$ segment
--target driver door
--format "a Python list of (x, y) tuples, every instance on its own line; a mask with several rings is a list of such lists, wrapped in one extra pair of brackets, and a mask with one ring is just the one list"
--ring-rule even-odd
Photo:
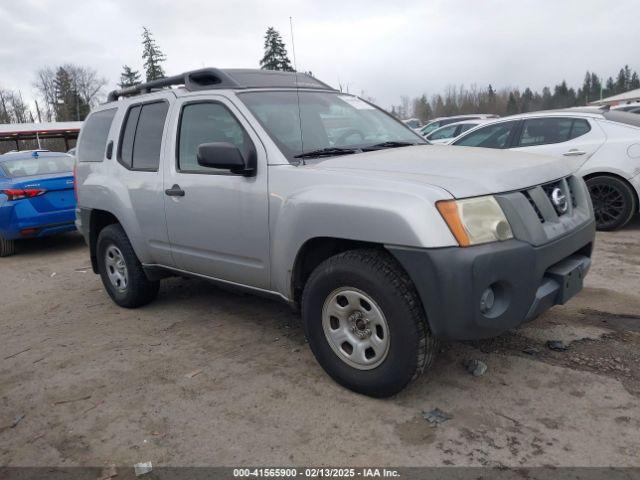
[[(166, 169), (164, 179), (166, 220), (171, 251), (176, 265), (181, 270), (239, 284), (265, 289), (269, 287), (269, 250), (267, 172), (266, 152), (255, 133), (232, 103), (225, 97), (209, 96), (181, 99), (177, 101), (172, 112), (174, 127), (172, 145), (168, 150), (169, 161), (165, 162)], [(213, 142), (228, 142), (239, 148), (242, 154), (253, 148), (257, 155), (256, 175), (248, 177), (225, 170), (200, 166), (196, 157), (198, 145)]]

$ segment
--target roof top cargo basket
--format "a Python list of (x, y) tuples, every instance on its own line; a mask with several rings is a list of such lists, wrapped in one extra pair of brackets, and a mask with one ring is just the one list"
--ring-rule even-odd
[(334, 89), (328, 85), (305, 73), (274, 71), (255, 69), (226, 69), (207, 68), (186, 72), (182, 74), (151, 81), (134, 86), (112, 91), (108, 94), (107, 102), (115, 101), (122, 97), (127, 97), (151, 92), (151, 91), (173, 86), (182, 86), (190, 91), (216, 89), (276, 88), (297, 88)]

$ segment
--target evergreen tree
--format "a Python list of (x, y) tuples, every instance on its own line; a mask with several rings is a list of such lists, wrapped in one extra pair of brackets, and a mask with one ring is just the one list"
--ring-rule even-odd
[(129, 66), (125, 65), (123, 67), (123, 72), (121, 73), (119, 85), (120, 88), (125, 88), (135, 86), (141, 84), (140, 76), (139, 72), (131, 69)]
[(640, 87), (640, 79), (637, 72), (634, 71), (631, 77), (629, 87), (630, 90), (639, 89)]
[(521, 98), (520, 111), (522, 113), (528, 112), (532, 110), (532, 105), (534, 98), (533, 92), (528, 86), (524, 91)]
[(144, 67), (146, 75), (146, 82), (159, 79), (166, 77), (161, 64), (167, 59), (156, 43), (150, 31), (147, 27), (143, 27), (142, 40), (143, 50), (142, 57), (144, 61)]
[(89, 104), (79, 95), (76, 83), (68, 70), (64, 67), (58, 67), (53, 83), (55, 99), (55, 117), (57, 121), (76, 121), (84, 119), (89, 112), (90, 108)]
[(291, 72), (295, 70), (292, 67), (283, 41), (278, 31), (277, 31), (272, 27), (270, 27), (266, 30), (264, 48), (265, 52), (260, 64), (261, 68), (267, 70), (271, 70), (286, 71)]
[(513, 92), (510, 92), (509, 95), (507, 105), (507, 113), (508, 115), (512, 115), (518, 113), (518, 107), (517, 102), (515, 96)]

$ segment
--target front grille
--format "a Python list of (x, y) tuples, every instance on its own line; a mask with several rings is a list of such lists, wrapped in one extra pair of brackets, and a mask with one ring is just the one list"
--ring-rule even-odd
[[(574, 179), (568, 177), (525, 190), (521, 192), (531, 206), (541, 224), (552, 222), (556, 222), (559, 218), (571, 215), (573, 210), (577, 207), (578, 199), (572, 187)], [(562, 203), (556, 205), (558, 198), (556, 194), (556, 201), (554, 201), (554, 193), (558, 188), (567, 201), (563, 212)]]
[(524, 191), (523, 194), (530, 204), (534, 210), (537, 215), (540, 222), (541, 223), (545, 223), (545, 220), (543, 215), (528, 191)]

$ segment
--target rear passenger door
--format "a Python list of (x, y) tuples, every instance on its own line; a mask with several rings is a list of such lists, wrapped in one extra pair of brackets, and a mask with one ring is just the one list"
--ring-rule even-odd
[(587, 118), (567, 117), (532, 117), (524, 120), (518, 137), (514, 142), (514, 150), (520, 150), (532, 153), (537, 153), (556, 156), (567, 159), (576, 170), (605, 142), (605, 135), (597, 123)]
[[(119, 165), (117, 171), (119, 183), (123, 188), (120, 194), (120, 200), (125, 204), (122, 210), (124, 217), (120, 219), (125, 225), (125, 229), (135, 245), (144, 242), (147, 255), (143, 255), (143, 262), (174, 266), (168, 239), (164, 210), (163, 173), (160, 168), (160, 160), (164, 146), (163, 141), (169, 108), (169, 101), (161, 99), (146, 102), (131, 104), (124, 114), (124, 119), (119, 136), (116, 158)], [(132, 214), (134, 218), (126, 218)]]
[[(265, 289), (269, 289), (269, 243), (268, 220), (267, 167), (266, 153), (259, 139), (249, 124), (232, 103), (224, 97), (207, 95), (178, 99), (172, 111), (172, 135), (171, 146), (166, 154), (164, 187), (167, 192), (164, 199), (168, 231), (174, 260), (179, 269), (234, 283)], [(237, 146), (244, 156), (254, 151), (257, 159), (257, 170), (254, 176), (245, 176), (225, 170), (199, 166), (196, 156), (198, 145), (212, 142), (227, 142)], [(175, 195), (178, 188), (181, 196)]]

